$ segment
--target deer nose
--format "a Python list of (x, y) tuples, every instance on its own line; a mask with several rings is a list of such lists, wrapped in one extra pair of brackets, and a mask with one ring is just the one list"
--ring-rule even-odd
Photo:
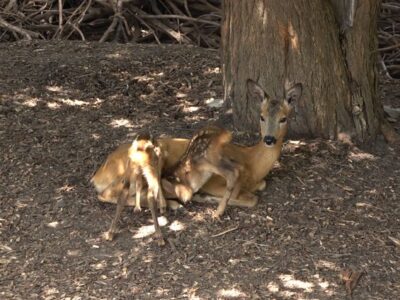
[(271, 136), (265, 136), (264, 138), (264, 142), (268, 145), (272, 145), (276, 143), (276, 141), (275, 137)]

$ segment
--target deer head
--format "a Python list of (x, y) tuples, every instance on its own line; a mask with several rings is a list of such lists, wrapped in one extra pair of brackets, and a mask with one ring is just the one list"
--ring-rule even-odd
[(288, 124), (288, 118), (293, 108), (293, 104), (300, 99), (302, 92), (302, 83), (291, 84), (287, 84), (284, 89), (284, 93), (280, 96), (270, 97), (257, 83), (250, 79), (247, 79), (247, 86), (248, 96), (256, 99), (260, 104), (260, 118), (261, 136), (263, 141), (267, 147), (274, 147), (277, 143), (282, 141), (287, 132)]

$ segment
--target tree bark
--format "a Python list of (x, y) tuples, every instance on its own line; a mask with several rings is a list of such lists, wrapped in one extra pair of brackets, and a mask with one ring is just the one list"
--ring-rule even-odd
[(270, 95), (281, 94), (286, 80), (303, 83), (304, 89), (303, 96), (296, 107), (296, 112), (290, 121), (290, 132), (295, 135), (330, 138), (335, 138), (344, 133), (357, 142), (367, 142), (375, 139), (380, 130), (383, 115), (381, 105), (376, 96), (377, 83), (376, 60), (377, 39), (376, 34), (376, 27), (379, 5), (379, 0), (333, 0), (329, 2), (321, 0), (310, 1), (306, 0), (287, 1), (275, 0), (224, 0), (223, 5), (224, 15), (222, 29), (222, 51), (225, 94), (225, 100), (232, 103), (235, 127), (240, 130), (259, 131), (258, 105), (247, 98), (245, 81), (249, 78), (258, 81)]

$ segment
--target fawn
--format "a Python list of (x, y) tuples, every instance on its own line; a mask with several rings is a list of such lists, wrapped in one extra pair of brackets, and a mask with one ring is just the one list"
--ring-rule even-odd
[(230, 132), (219, 127), (209, 126), (197, 132), (191, 140), (185, 152), (178, 162), (176, 166), (169, 171), (169, 177), (167, 174), (167, 179), (163, 179), (162, 185), (166, 192), (186, 203), (191, 200), (194, 193), (198, 192), (201, 187), (210, 179), (213, 174), (217, 174), (226, 180), (226, 190), (220, 203), (213, 217), (218, 218), (222, 215), (230, 198), (240, 191), (236, 185), (240, 170), (240, 166), (234, 162), (222, 156), (222, 148), (231, 141), (232, 137)]
[(121, 213), (129, 196), (130, 185), (136, 184), (135, 189), (136, 194), (135, 211), (141, 211), (141, 200), (143, 185), (143, 177), (146, 181), (147, 185), (147, 202), (151, 212), (155, 228), (155, 232), (159, 245), (164, 245), (164, 241), (161, 230), (158, 223), (156, 205), (155, 199), (157, 199), (162, 213), (166, 206), (165, 199), (160, 185), (162, 161), (162, 156), (160, 148), (156, 146), (155, 142), (151, 140), (150, 136), (146, 135), (139, 135), (133, 142), (128, 151), (128, 155), (125, 166), (125, 173), (119, 180), (115, 182), (108, 188), (111, 192), (118, 193), (116, 213), (109, 230), (104, 237), (108, 240), (112, 240), (117, 229), (117, 224), (120, 218)]
[[(257, 203), (258, 199), (253, 192), (264, 189), (266, 185), (264, 178), (271, 170), (275, 162), (279, 159), (284, 138), (287, 132), (288, 124), (288, 118), (296, 101), (300, 99), (302, 92), (302, 84), (298, 83), (285, 86), (283, 95), (272, 98), (254, 80), (248, 79), (246, 83), (249, 101), (256, 100), (260, 105), (260, 127), (261, 139), (257, 144), (247, 147), (236, 145), (229, 143), (222, 147), (222, 156), (240, 165), (241, 169), (237, 184), (241, 190), (229, 200), (229, 204), (242, 207), (254, 207)], [(115, 203), (116, 199), (112, 193), (104, 193), (107, 187), (118, 179), (124, 172), (124, 162), (128, 155), (129, 145), (123, 144), (110, 154), (105, 163), (96, 173), (91, 180), (100, 196), (98, 200)], [(164, 169), (166, 170), (176, 165), (187, 149), (191, 140), (175, 138), (164, 138), (156, 140), (163, 152)], [(221, 202), (226, 191), (226, 179), (219, 175), (214, 174), (199, 190), (211, 196), (211, 200)], [(130, 205), (134, 191), (130, 191)], [(169, 206), (175, 203), (167, 201)], [(202, 199), (193, 199), (197, 201)]]

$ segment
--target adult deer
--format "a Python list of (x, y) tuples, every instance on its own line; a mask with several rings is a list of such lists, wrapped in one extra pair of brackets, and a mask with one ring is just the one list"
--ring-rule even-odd
[[(246, 83), (249, 97), (257, 100), (260, 104), (260, 120), (261, 140), (253, 146), (246, 147), (229, 143), (223, 147), (222, 152), (223, 156), (241, 166), (238, 182), (240, 190), (236, 197), (232, 197), (229, 201), (230, 205), (245, 207), (252, 207), (256, 205), (258, 200), (254, 192), (265, 188), (266, 184), (264, 179), (280, 156), (284, 139), (288, 128), (288, 118), (296, 101), (300, 99), (302, 92), (302, 85), (298, 83), (285, 87), (283, 95), (271, 97), (255, 82), (249, 79)], [(129, 144), (123, 144), (110, 154), (103, 166), (99, 169), (91, 180), (99, 194), (100, 201), (116, 203), (117, 201), (113, 193), (104, 194), (104, 191), (120, 178), (125, 172), (125, 162), (128, 155)], [(162, 152), (163, 162), (163, 172), (175, 166), (185, 152), (189, 144), (190, 139), (166, 138), (159, 138), (157, 142)], [(226, 189), (226, 182), (224, 178), (218, 175), (213, 175), (205, 184), (200, 191), (213, 196), (211, 200), (221, 201)], [(134, 205), (133, 195), (135, 191), (130, 191), (131, 197), (128, 201), (128, 205)], [(174, 202), (168, 201), (168, 206), (175, 206)]]

